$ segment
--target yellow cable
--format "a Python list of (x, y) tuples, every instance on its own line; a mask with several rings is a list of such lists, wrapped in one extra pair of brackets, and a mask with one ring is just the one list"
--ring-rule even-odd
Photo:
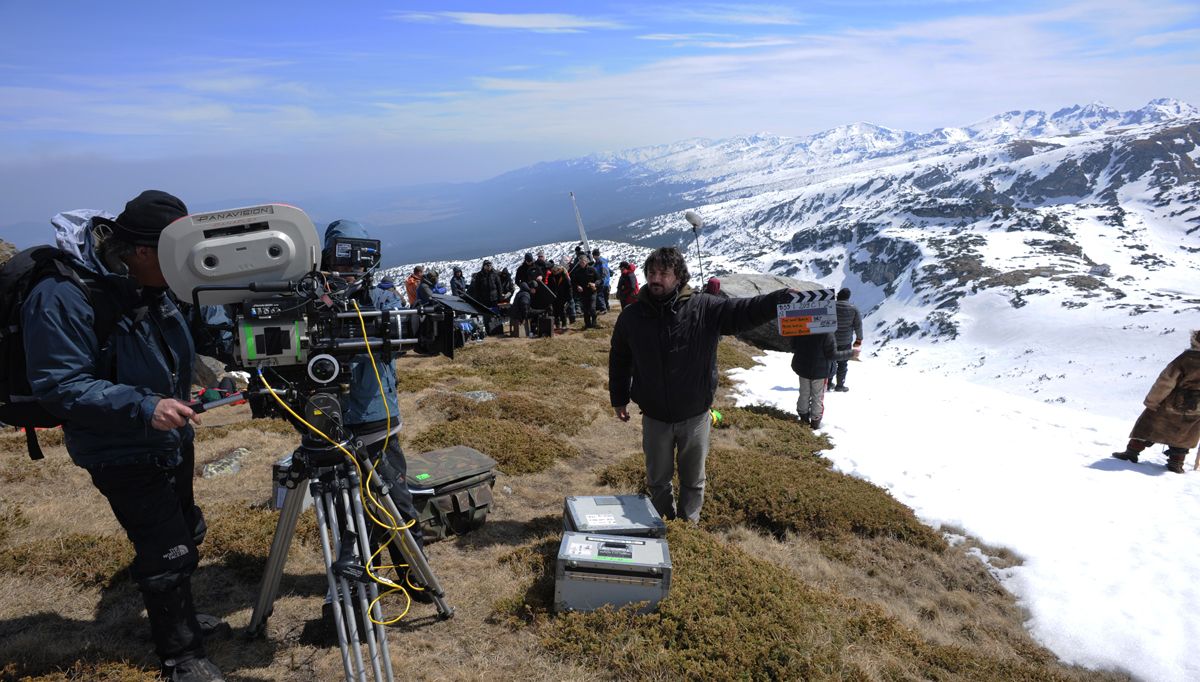
[[(295, 419), (342, 452), (350, 462), (354, 464), (359, 477), (360, 495), (363, 491), (361, 467), (356, 458), (342, 445), (336, 442), (326, 434), (299, 415), (278, 396), (268, 382), (260, 367), (258, 374), (267, 390), (281, 407)], [(372, 605), (385, 595), (400, 591), (405, 591), (403, 586), (389, 579), (375, 575), (371, 568), (370, 561), (367, 561), (365, 567), (368, 576), (377, 583), (392, 588), (373, 600)], [(385, 625), (395, 623), (407, 613), (411, 606), (411, 598), (406, 592), (405, 596), (408, 600), (408, 604), (401, 616), (393, 620), (384, 622), (376, 621), (373, 615), (368, 611), (368, 617), (373, 623)], [(412, 522), (402, 527), (388, 526), (371, 515), (372, 519), (380, 526), (393, 531), (392, 540), (398, 531), (411, 526)], [(386, 542), (374, 553), (373, 557), (378, 555), (386, 545)], [(379, 505), (378, 501), (372, 497), (372, 503)], [(382, 510), (390, 516), (386, 509), (380, 506)]]

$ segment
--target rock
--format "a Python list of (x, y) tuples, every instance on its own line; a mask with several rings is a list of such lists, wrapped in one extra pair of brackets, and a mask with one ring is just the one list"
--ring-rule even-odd
[[(729, 274), (721, 276), (721, 293), (730, 297), (742, 297), (755, 296), (784, 288), (789, 288), (804, 291), (827, 288), (820, 284), (783, 276), (751, 274)], [(738, 335), (738, 339), (764, 350), (790, 352), (790, 342), (779, 334), (776, 320), (772, 320), (753, 329)]]
[(496, 399), (496, 395), (490, 392), (484, 391), (471, 391), (462, 393), (461, 395), (473, 401), (480, 403), (491, 401)]
[(250, 454), (248, 449), (244, 448), (238, 448), (227, 455), (219, 459), (204, 465), (202, 472), (202, 477), (207, 479), (219, 476), (237, 474), (240, 470), (240, 464), (243, 458)]
[(218, 387), (222, 379), (230, 377), (239, 388), (244, 388), (247, 384), (248, 375), (242, 372), (231, 373), (226, 371), (224, 363), (214, 358), (208, 356), (197, 354), (193, 372), (193, 383), (206, 388), (213, 388)]
[(509, 495), (513, 494), (513, 489), (509, 486), (506, 485), (502, 487), (502, 492), (503, 490), (504, 494)]

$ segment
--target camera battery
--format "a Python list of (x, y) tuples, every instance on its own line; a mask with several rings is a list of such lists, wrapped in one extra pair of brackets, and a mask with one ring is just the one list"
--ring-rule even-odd
[(614, 496), (570, 496), (565, 499), (563, 518), (564, 530), (627, 536), (650, 537), (665, 537), (666, 525), (646, 495), (618, 495)]
[(671, 560), (666, 541), (659, 538), (618, 536), (566, 531), (561, 542), (556, 562), (554, 607), (556, 611), (591, 611), (607, 605), (617, 608), (628, 604), (647, 602), (638, 612), (644, 613), (653, 612), (669, 592), (672, 570)]

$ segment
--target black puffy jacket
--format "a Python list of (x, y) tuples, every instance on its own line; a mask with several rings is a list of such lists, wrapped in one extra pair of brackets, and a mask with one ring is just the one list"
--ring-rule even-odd
[(609, 360), (610, 403), (615, 407), (626, 406), (632, 399), (648, 417), (665, 422), (678, 422), (700, 415), (711, 407), (717, 386), (716, 350), (720, 335), (740, 333), (777, 317), (777, 304), (791, 300), (785, 289), (751, 298), (724, 298), (694, 293), (686, 286), (668, 301), (655, 301), (645, 287), (636, 301), (621, 312), (613, 331)]
[(827, 379), (830, 375), (830, 363), (835, 360), (849, 360), (853, 353), (853, 349), (841, 351), (837, 350), (834, 333), (824, 333), (794, 337), (791, 343), (793, 354), (791, 365), (792, 370), (802, 378), (810, 380)]

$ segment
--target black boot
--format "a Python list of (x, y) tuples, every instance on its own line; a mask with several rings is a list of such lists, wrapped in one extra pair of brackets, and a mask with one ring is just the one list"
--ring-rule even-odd
[(1186, 451), (1179, 453), (1173, 453), (1168, 451), (1168, 461), (1166, 465), (1167, 470), (1174, 473), (1180, 474), (1184, 474), (1184, 463), (1186, 455)]
[(190, 579), (184, 577), (178, 584), (163, 590), (143, 590), (143, 597), (147, 610), (156, 651), (162, 662), (163, 676), (170, 680), (194, 682), (206, 682), (224, 679), (218, 669), (206, 658), (201, 627), (196, 617), (190, 586)]
[(168, 672), (164, 664), (164, 677), (172, 682), (224, 682), (225, 678), (215, 664), (205, 657), (200, 657), (181, 661), (172, 666)]
[(1125, 451), (1112, 453), (1112, 457), (1134, 463), (1137, 463), (1139, 459), (1139, 453), (1127, 450)]

